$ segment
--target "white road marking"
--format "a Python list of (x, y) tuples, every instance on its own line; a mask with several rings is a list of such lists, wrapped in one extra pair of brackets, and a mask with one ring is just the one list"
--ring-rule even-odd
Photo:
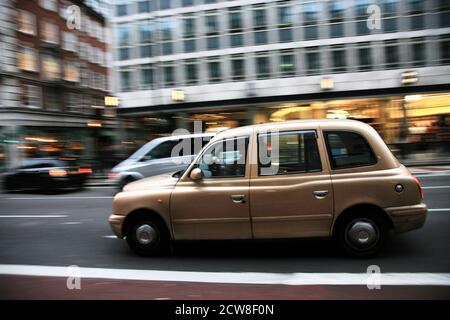
[(421, 174), (423, 173), (419, 174), (414, 174), (413, 172), (414, 176), (419, 177), (434, 177), (449, 176), (450, 174), (450, 172), (445, 172), (447, 173), (437, 173)]
[(103, 238), (112, 239), (118, 239), (117, 236), (113, 235), (105, 235), (107, 236), (103, 236)]
[[(81, 278), (107, 279), (184, 282), (217, 283), (254, 284), (299, 285), (366, 285), (373, 282), (374, 275), (365, 273), (270, 273), (248, 272), (209, 272), (175, 271), (143, 270), (98, 268), (89, 268), (81, 267), (79, 270)], [(423, 285), (450, 286), (450, 273), (380, 273), (379, 278), (381, 285), (414, 285), (418, 286)], [(7, 275), (39, 276), (58, 277), (68, 277), (68, 267), (58, 266), (24, 265), (16, 265), (0, 264), (0, 274)]]
[(450, 188), (450, 186), (430, 186), (426, 187), (422, 186), (422, 189), (443, 189)]
[(111, 199), (114, 197), (112, 196), (89, 196), (83, 197), (79, 196), (81, 197), (18, 197), (4, 198), (2, 199), (11, 200), (70, 200), (89, 199)]
[(68, 215), (6, 215), (0, 214), (0, 218), (59, 218), (68, 217)]
[(448, 211), (450, 211), (450, 208), (438, 208), (436, 209), (428, 209), (428, 211), (433, 212)]
[(80, 222), (64, 222), (59, 224), (63, 225), (78, 225), (83, 223)]

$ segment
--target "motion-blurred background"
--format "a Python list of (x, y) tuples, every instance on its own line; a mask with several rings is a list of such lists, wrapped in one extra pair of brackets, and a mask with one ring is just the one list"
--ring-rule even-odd
[(371, 124), (403, 163), (423, 165), (448, 162), (450, 158), (450, 0), (325, 0), (317, 1), (233, 0), (1, 0), (0, 7), (0, 171), (5, 172), (33, 158), (73, 158), (93, 169), (94, 174), (101, 175), (142, 145), (155, 137), (171, 134), (174, 129), (185, 128), (192, 131), (194, 121), (203, 121), (203, 132), (263, 122), (297, 119), (356, 119)]

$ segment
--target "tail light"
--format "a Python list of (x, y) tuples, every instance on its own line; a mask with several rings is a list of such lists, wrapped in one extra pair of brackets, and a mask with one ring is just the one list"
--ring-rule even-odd
[(424, 195), (424, 193), (419, 181), (414, 175), (413, 178), (418, 188), (420, 196), (421, 196), (421, 199), (423, 199)]
[(53, 177), (63, 177), (68, 175), (66, 174), (68, 174), (66, 170), (56, 169), (55, 170), (51, 170), (49, 171), (49, 175)]
[(78, 171), (78, 173), (83, 174), (90, 174), (92, 173), (92, 169), (90, 168), (79, 168)]

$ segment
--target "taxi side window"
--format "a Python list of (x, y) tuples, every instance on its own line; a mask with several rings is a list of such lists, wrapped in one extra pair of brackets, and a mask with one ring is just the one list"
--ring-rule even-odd
[(213, 144), (204, 152), (197, 166), (197, 167), (201, 169), (203, 174), (203, 178), (207, 179), (210, 178), (222, 178), (245, 177), (245, 172), (248, 143), (248, 137), (240, 137), (232, 139), (226, 139)]
[(376, 164), (377, 160), (375, 155), (366, 139), (356, 132), (338, 131), (325, 131), (324, 134), (332, 169), (340, 169), (365, 166)]
[(315, 131), (298, 131), (296, 132), (283, 132), (258, 135), (258, 166), (259, 174), (264, 176), (273, 175), (321, 171), (322, 169), (319, 152), (317, 144), (317, 137)]

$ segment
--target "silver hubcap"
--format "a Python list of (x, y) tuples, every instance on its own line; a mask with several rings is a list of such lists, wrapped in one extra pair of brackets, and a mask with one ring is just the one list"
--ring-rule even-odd
[(371, 222), (365, 221), (357, 221), (350, 225), (347, 234), (348, 240), (354, 245), (361, 248), (365, 248), (369, 247), (376, 242), (378, 238), (378, 234), (377, 229)]
[(157, 231), (151, 226), (147, 224), (142, 225), (136, 229), (136, 238), (139, 243), (146, 245), (153, 243), (157, 238)]

